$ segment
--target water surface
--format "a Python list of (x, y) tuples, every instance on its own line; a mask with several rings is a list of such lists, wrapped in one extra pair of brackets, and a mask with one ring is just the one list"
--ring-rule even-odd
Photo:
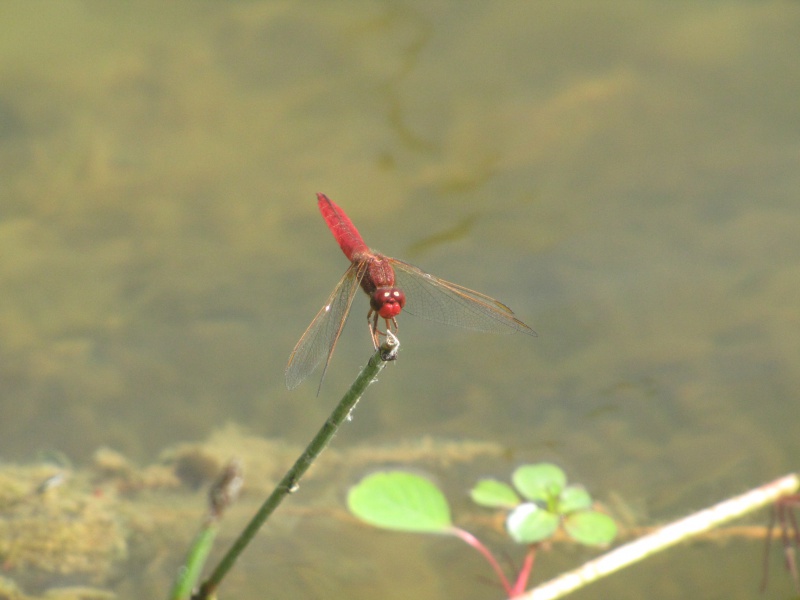
[[(315, 379), (290, 393), (283, 386), (283, 367), (292, 347), (348, 265), (316, 212), (314, 192), (323, 191), (348, 211), (370, 245), (447, 279), (500, 298), (540, 334), (537, 339), (456, 331), (407, 317), (401, 319), (402, 358), (386, 372), (335, 444), (390, 443), (422, 436), (489, 441), (508, 448), (507, 459), (492, 465), (502, 477), (521, 461), (554, 460), (601, 499), (620, 493), (647, 523), (668, 520), (797, 468), (796, 395), (800, 385), (797, 299), (800, 295), (800, 154), (799, 65), (800, 7), (795, 3), (630, 4), (407, 2), (171, 4), (148, 9), (93, 2), (8, 3), (0, 37), (0, 282), (0, 424), (4, 460), (31, 461), (43, 449), (58, 449), (80, 464), (105, 445), (145, 463), (179, 440), (202, 440), (232, 421), (254, 434), (298, 443), (310, 437), (371, 352), (360, 296), (318, 399)], [(316, 520), (291, 541), (296, 554), (280, 563), (278, 581), (296, 597), (373, 597), (389, 593), (480, 598), (493, 593), (457, 571), (468, 551), (427, 540), (410, 550), (406, 539), (348, 527), (327, 534)], [(586, 593), (589, 597), (683, 597), (700, 589), (727, 598), (751, 598), (759, 580), (757, 546), (681, 549)], [(258, 566), (270, 556), (254, 556), (238, 598), (264, 588)], [(582, 554), (543, 560), (541, 577), (576, 564)], [(450, 472), (452, 490), (464, 490), (485, 471)], [(341, 554), (313, 545), (328, 535), (350, 549)], [(771, 589), (788, 593), (788, 583), (778, 577)]]

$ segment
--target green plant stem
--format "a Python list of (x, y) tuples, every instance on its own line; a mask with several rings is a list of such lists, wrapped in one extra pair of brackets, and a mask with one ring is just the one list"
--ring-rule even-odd
[(210, 552), (218, 530), (217, 519), (208, 518), (192, 543), (185, 564), (181, 568), (170, 596), (170, 600), (186, 600), (190, 598), (195, 585), (199, 578), (204, 565)]
[(300, 479), (314, 461), (329, 443), (342, 423), (347, 419), (367, 388), (389, 360), (394, 360), (400, 343), (392, 335), (373, 355), (334, 410), (304, 451), (285, 475), (236, 540), (195, 596), (195, 600), (204, 600), (213, 596), (222, 580), (257, 532), (287, 495), (297, 490)]

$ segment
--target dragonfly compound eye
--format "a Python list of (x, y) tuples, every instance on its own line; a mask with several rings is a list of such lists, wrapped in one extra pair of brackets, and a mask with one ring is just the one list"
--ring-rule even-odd
[(400, 290), (396, 288), (384, 289), (377, 289), (374, 295), (374, 301), (377, 307), (377, 311), (380, 316), (385, 319), (396, 317), (401, 311), (405, 304), (405, 294)]

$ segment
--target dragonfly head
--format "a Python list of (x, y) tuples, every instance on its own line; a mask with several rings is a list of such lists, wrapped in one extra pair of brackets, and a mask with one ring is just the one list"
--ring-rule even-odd
[(405, 294), (400, 290), (396, 288), (387, 288), (378, 288), (372, 293), (370, 301), (371, 307), (381, 318), (390, 319), (398, 315), (405, 305)]

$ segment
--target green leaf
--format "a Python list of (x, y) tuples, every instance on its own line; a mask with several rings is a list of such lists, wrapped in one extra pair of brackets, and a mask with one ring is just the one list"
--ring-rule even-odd
[(592, 499), (588, 492), (580, 485), (573, 485), (565, 487), (559, 498), (558, 507), (558, 511), (562, 516), (572, 512), (591, 508), (592, 504)]
[(349, 491), (347, 501), (349, 509), (356, 517), (369, 524), (387, 529), (427, 533), (446, 533), (452, 526), (449, 507), (443, 494), (432, 482), (420, 476), (405, 472), (395, 471), (393, 472), (377, 472), (366, 477)]
[(510, 512), (506, 520), (506, 528), (510, 536), (517, 542), (523, 544), (530, 544), (542, 541), (552, 536), (558, 528), (559, 522), (559, 517), (533, 503), (526, 503), (520, 505)]
[(477, 504), (485, 507), (510, 509), (516, 506), (520, 503), (520, 498), (513, 489), (509, 485), (499, 481), (491, 479), (485, 479), (479, 481), (470, 492), (471, 499)]
[(589, 510), (571, 513), (564, 520), (564, 527), (566, 531), (570, 536), (581, 544), (594, 546), (608, 544), (613, 540), (617, 533), (617, 527), (613, 520), (607, 515), (596, 511)]
[(559, 495), (566, 484), (566, 476), (560, 468), (547, 462), (534, 465), (524, 465), (517, 468), (512, 475), (512, 481), (519, 492), (526, 498), (530, 500), (541, 500), (551, 505), (551, 501)]

